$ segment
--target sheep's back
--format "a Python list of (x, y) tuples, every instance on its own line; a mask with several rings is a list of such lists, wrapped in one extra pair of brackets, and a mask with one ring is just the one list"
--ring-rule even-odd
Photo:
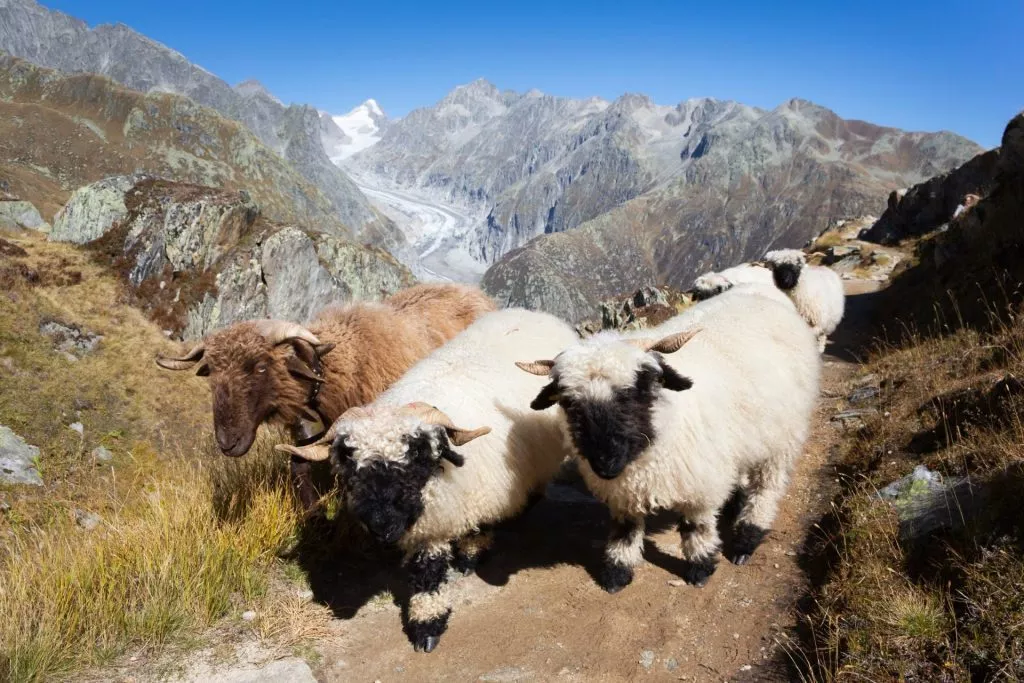
[(551, 357), (577, 340), (570, 326), (549, 315), (517, 309), (508, 309), (485, 315), (456, 338), (421, 361), (377, 400), (391, 406), (420, 401), (432, 404), (448, 415), (457, 426), (472, 429), (487, 425), (492, 431), (455, 450), (465, 457), (465, 464), (460, 469), (445, 463), (443, 474), (432, 479), (424, 493), (428, 505), (421, 519), (410, 533), (409, 543), (455, 537), (484, 523), (494, 522), (514, 514), (525, 504), (528, 494), (550, 480), (558, 470), (565, 452), (562, 424), (554, 408), (535, 412), (528, 405), (544, 385), (542, 380), (515, 367), (515, 361)]
[(701, 331), (678, 352), (663, 357), (672, 368), (693, 381), (693, 388), (682, 392), (662, 391), (653, 409), (655, 437), (652, 445), (614, 481), (601, 480), (585, 466), (581, 468), (592, 491), (615, 509), (641, 514), (686, 503), (721, 499), (735, 483), (739, 473), (779, 452), (795, 450), (806, 439), (810, 415), (817, 397), (820, 360), (814, 335), (790, 305), (762, 297), (739, 295), (730, 291), (716, 298), (720, 304), (707, 308), (695, 323), (693, 319), (672, 320), (646, 333), (655, 339), (696, 325)]

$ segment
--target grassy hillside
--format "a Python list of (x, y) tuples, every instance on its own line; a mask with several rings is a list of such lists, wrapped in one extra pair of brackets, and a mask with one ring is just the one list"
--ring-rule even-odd
[[(255, 452), (240, 461), (228, 461), (212, 449), (208, 391), (202, 379), (160, 371), (151, 360), (156, 350), (171, 350), (160, 329), (126, 304), (127, 294), (121, 283), (72, 246), (49, 243), (30, 233), (0, 233), (0, 422), (40, 449), (38, 466), (45, 485), (0, 487), (0, 680), (42, 680), (112, 663), (127, 653), (150, 658), (179, 643), (202, 644), (210, 627), (219, 626), (221, 642), (234, 631), (253, 632), (277, 645), (290, 645), (324, 624), (323, 610), (295, 598), (296, 588), (285, 576), (296, 576), (278, 557), (294, 544), (300, 525), (282, 460), (270, 451), (274, 435), (266, 435)], [(103, 337), (91, 352), (59, 349), (39, 328), (49, 321)], [(238, 620), (243, 609), (258, 615), (251, 623)], [(109, 460), (94, 450), (102, 445), (113, 457)], [(69, 426), (81, 424), (81, 435)]]
[[(1024, 678), (1024, 516), (1019, 502), (1024, 494), (1024, 325), (1021, 314), (1024, 254), (1024, 157), (1021, 153), (1024, 116), (1010, 123), (1003, 141), (997, 185), (983, 200), (943, 229), (916, 242), (916, 258), (877, 299), (876, 321), (885, 338), (869, 347), (858, 385), (871, 399), (861, 427), (849, 433), (835, 463), (844, 489), (810, 540), (805, 558), (815, 582), (795, 659), (805, 675), (825, 680), (1019, 680)], [(888, 503), (878, 493), (922, 464), (941, 476), (941, 483), (918, 480)]]

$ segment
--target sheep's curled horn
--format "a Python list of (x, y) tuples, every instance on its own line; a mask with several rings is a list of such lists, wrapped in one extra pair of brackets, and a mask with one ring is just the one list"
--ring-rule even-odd
[[(286, 341), (297, 339), (310, 344), (318, 357), (325, 355), (336, 346), (332, 343), (324, 344), (310, 331), (298, 324), (276, 320), (259, 320), (252, 323), (257, 331), (270, 345), (275, 346)], [(181, 357), (170, 357), (157, 354), (155, 361), (160, 367), (170, 370), (189, 370), (202, 360), (205, 352), (205, 342), (200, 342)], [(322, 382), (323, 378), (313, 373), (308, 367), (298, 362), (289, 362), (288, 369), (293, 373), (314, 381)], [(197, 367), (196, 374), (202, 376), (208, 374), (209, 370), (207, 363), (202, 363)]]
[(461, 446), (479, 437), (490, 433), (491, 427), (485, 426), (472, 430), (456, 427), (447, 415), (435, 407), (422, 402), (415, 402), (407, 406), (408, 411), (422, 419), (426, 422), (444, 427), (452, 444), (456, 446)]
[[(459, 447), (490, 432), (491, 428), (486, 426), (473, 430), (456, 427), (447, 415), (435, 407), (422, 402), (405, 405), (406, 412), (416, 416), (428, 423), (444, 427), (452, 444)], [(347, 410), (328, 430), (317, 442), (306, 446), (295, 446), (288, 444), (275, 445), (276, 450), (311, 461), (321, 461), (329, 459), (329, 449), (337, 434), (336, 425), (346, 418), (363, 417), (370, 413), (363, 407), (354, 407)], [(459, 455), (450, 451), (443, 456), (457, 466), (462, 466), (464, 462)]]
[[(673, 353), (677, 351), (701, 331), (697, 328), (669, 335), (658, 340), (643, 338), (645, 339), (631, 338), (622, 341), (644, 351), (654, 351), (660, 353)], [(554, 360), (538, 360), (530, 362), (516, 362), (516, 366), (525, 371), (534, 375), (545, 376), (549, 375), (554, 365)]]

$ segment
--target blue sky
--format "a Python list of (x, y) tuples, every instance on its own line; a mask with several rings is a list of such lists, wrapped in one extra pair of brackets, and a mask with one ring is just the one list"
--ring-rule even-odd
[(697, 96), (712, 96), (770, 108), (794, 96), (815, 101), (845, 116), (913, 130), (954, 130), (986, 146), (998, 145), (1005, 122), (1024, 107), (1024, 0), (766, 2), (762, 0), (647, 2), (412, 2), (349, 1), (179, 0), (169, 3), (128, 0), (43, 0), (43, 4), (95, 23), (120, 22), (170, 46), (232, 84), (255, 77), (285, 102), (304, 102), (340, 114), (368, 98), (375, 98), (391, 117), (437, 101), (454, 86), (483, 76), (499, 87), (525, 91), (533, 87), (560, 96), (614, 98), (626, 92), (643, 92), (664, 105)]

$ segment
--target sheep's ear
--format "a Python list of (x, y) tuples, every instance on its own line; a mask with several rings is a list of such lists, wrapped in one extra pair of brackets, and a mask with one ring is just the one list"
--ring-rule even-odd
[(559, 399), (561, 391), (556, 381), (552, 381), (542, 389), (535, 399), (531, 402), (530, 407), (534, 410), (544, 410), (556, 404)]
[(321, 358), (336, 348), (336, 343), (324, 343), (314, 346), (317, 356)]
[(554, 365), (554, 360), (538, 360), (531, 362), (516, 362), (516, 366), (529, 373), (540, 376), (548, 376)]
[(693, 387), (693, 382), (690, 378), (683, 376), (662, 360), (659, 361), (661, 372), (661, 383), (664, 388), (674, 391), (683, 391), (688, 390)]
[(456, 467), (462, 467), (465, 463), (464, 457), (450, 448), (448, 444), (443, 441), (439, 444), (439, 447), (437, 455), (439, 459), (443, 459), (448, 461)]

